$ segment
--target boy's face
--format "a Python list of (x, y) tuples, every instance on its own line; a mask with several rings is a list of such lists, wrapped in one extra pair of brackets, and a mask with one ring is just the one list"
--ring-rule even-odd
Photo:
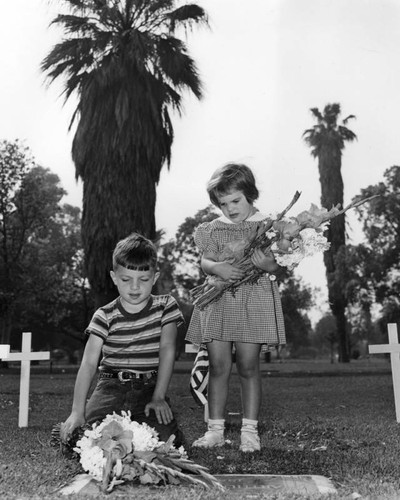
[(233, 190), (218, 197), (219, 207), (224, 215), (233, 223), (237, 223), (241, 222), (245, 220), (252, 214), (254, 209), (252, 204), (248, 202), (243, 192), (238, 190)]
[(128, 269), (122, 266), (118, 266), (115, 270), (111, 271), (111, 278), (118, 289), (123, 307), (129, 312), (138, 312), (146, 306), (154, 284), (158, 280), (159, 273), (155, 273), (153, 269), (146, 271), (138, 271)]

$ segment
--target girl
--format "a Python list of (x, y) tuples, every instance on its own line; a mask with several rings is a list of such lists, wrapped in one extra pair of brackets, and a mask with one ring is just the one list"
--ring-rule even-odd
[[(208, 390), (209, 418), (207, 432), (192, 444), (197, 447), (210, 448), (224, 445), (225, 409), (228, 393), (228, 385), (232, 364), (232, 345), (236, 350), (236, 363), (241, 387), (243, 415), (240, 450), (246, 452), (260, 451), (260, 441), (257, 428), (261, 397), (261, 381), (259, 363), (261, 347), (285, 343), (283, 316), (277, 283), (273, 274), (278, 268), (272, 253), (265, 254), (259, 249), (255, 249), (251, 262), (266, 273), (255, 284), (241, 284), (232, 295), (228, 290), (216, 301), (201, 310), (195, 307), (186, 338), (190, 343), (207, 345), (209, 359), (209, 383)], [(201, 267), (205, 273), (233, 282), (244, 277), (243, 271), (231, 263), (233, 256), (242, 256), (247, 239), (259, 221), (266, 219), (253, 205), (259, 194), (252, 171), (244, 164), (228, 164), (215, 172), (206, 186), (211, 202), (221, 210), (223, 215), (215, 220), (199, 225), (194, 234), (195, 242), (201, 253)]]

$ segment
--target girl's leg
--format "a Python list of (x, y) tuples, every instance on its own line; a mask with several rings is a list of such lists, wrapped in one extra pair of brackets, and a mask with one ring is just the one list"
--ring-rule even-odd
[(195, 441), (192, 446), (208, 448), (224, 445), (225, 410), (228, 392), (228, 386), (229, 378), (232, 366), (232, 344), (228, 342), (213, 341), (207, 344), (209, 359), (209, 380), (207, 393), (210, 417), (208, 421), (208, 430), (205, 435)]
[(251, 452), (260, 450), (260, 441), (257, 428), (258, 424), (258, 419), (261, 402), (261, 380), (259, 364), (259, 360), (261, 345), (248, 343), (236, 343), (236, 363), (241, 385), (243, 412), (243, 417), (241, 433), (241, 451)]
[(223, 342), (215, 340), (207, 344), (209, 359), (209, 380), (207, 393), (209, 409), (209, 414), (211, 419), (223, 419), (225, 415), (225, 409), (227, 400), (229, 379), (232, 367), (232, 342)]
[(261, 378), (260, 373), (259, 360), (261, 345), (259, 344), (236, 342), (236, 364), (240, 381), (242, 396), (243, 414), (244, 418), (255, 420), (258, 420), (261, 401)]

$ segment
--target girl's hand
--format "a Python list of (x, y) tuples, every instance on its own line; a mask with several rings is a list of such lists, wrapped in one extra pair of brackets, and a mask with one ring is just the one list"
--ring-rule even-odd
[(273, 272), (279, 267), (275, 260), (273, 253), (269, 251), (265, 254), (260, 248), (256, 248), (253, 253), (251, 258), (253, 265), (262, 270), (269, 272)]
[(148, 417), (150, 413), (150, 410), (154, 410), (157, 419), (160, 424), (168, 424), (173, 420), (173, 416), (172, 411), (165, 399), (156, 399), (147, 404), (144, 411), (146, 416)]
[(234, 282), (243, 278), (245, 274), (243, 270), (227, 262), (219, 262), (215, 267), (215, 273), (224, 280), (227, 281)]

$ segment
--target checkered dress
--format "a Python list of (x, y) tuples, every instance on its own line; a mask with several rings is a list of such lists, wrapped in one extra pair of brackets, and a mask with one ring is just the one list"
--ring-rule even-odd
[[(187, 341), (200, 345), (214, 340), (225, 341), (234, 341), (264, 344), (264, 351), (267, 347), (286, 344), (282, 307), (277, 282), (271, 281), (267, 275), (262, 275), (257, 283), (240, 285), (233, 294), (229, 291), (225, 292), (219, 299), (211, 303), (202, 310), (195, 306), (186, 337)], [(201, 252), (211, 252), (217, 255), (221, 261), (226, 259), (227, 245), (243, 246), (240, 241), (248, 237), (258, 222), (266, 218), (258, 212), (245, 221), (236, 224), (230, 223), (222, 217), (211, 222), (201, 224), (196, 230), (194, 236), (195, 242)]]

